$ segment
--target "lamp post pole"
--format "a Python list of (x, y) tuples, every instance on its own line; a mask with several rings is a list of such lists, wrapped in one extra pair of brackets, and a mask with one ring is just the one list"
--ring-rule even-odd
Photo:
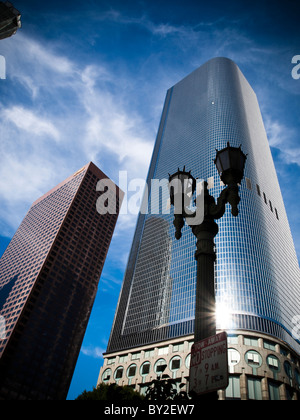
[(197, 272), (196, 295), (195, 320), (195, 329), (194, 333), (195, 337), (195, 343), (216, 334), (215, 305), (215, 294), (214, 271), (214, 266), (216, 258), (214, 239), (218, 232), (218, 225), (212, 220), (206, 220), (200, 225), (196, 225), (192, 230), (197, 239), (195, 257), (197, 261)]
[[(204, 211), (203, 220), (198, 224), (190, 224), (193, 233), (197, 239), (195, 256), (197, 263), (196, 299), (195, 316), (195, 324), (194, 339), (196, 343), (209, 337), (216, 335), (215, 284), (214, 271), (216, 256), (214, 239), (218, 232), (218, 226), (215, 220), (220, 218), (224, 215), (226, 202), (231, 204), (231, 213), (235, 218), (238, 214), (238, 204), (240, 200), (238, 186), (243, 177), (244, 167), (246, 157), (240, 148), (233, 148), (228, 143), (227, 147), (221, 151), (217, 152), (215, 163), (219, 172), (221, 179), (227, 186), (222, 191), (216, 203), (214, 197), (209, 194), (207, 186), (207, 182), (204, 182)], [(174, 225), (176, 229), (175, 237), (178, 241), (181, 236), (181, 230), (184, 225), (184, 220), (187, 216), (191, 217), (190, 211), (188, 213), (187, 207), (194, 192), (196, 187), (196, 182), (189, 172), (185, 172), (185, 167), (183, 171), (180, 170), (169, 178), (171, 204), (173, 205), (175, 210)], [(212, 392), (204, 396), (205, 399), (218, 400), (217, 392)], [(174, 179), (179, 184), (174, 186)]]

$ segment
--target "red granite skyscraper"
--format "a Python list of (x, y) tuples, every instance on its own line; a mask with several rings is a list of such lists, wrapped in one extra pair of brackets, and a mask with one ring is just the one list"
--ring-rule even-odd
[[(0, 399), (64, 399), (67, 393), (96, 294), (99, 280), (118, 216), (124, 193), (98, 169), (94, 164), (90, 163), (50, 191), (34, 203), (21, 224), (0, 261), (0, 315), (2, 330), (0, 337)], [(99, 211), (97, 203), (102, 194), (107, 194), (106, 209)], [(109, 187), (104, 189), (99, 184), (99, 180)]]

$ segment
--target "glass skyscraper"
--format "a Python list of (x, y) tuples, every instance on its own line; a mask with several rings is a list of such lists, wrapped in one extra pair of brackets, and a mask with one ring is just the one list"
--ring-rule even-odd
[[(268, 399), (296, 398), (299, 390), (299, 364), (300, 342), (295, 330), (295, 321), (300, 312), (300, 277), (299, 266), (276, 173), (261, 114), (255, 93), (235, 63), (225, 58), (215, 58), (205, 64), (168, 90), (147, 180), (149, 189), (148, 213), (139, 215), (135, 234), (103, 367), (98, 381), (115, 381), (121, 384), (133, 384), (143, 392), (148, 381), (160, 371), (160, 366), (179, 381), (188, 377), (190, 348), (193, 340), (196, 284), (195, 237), (188, 226), (184, 226), (180, 242), (174, 239), (173, 212), (165, 214), (166, 203), (163, 196), (152, 197), (151, 179), (168, 179), (168, 173), (172, 174), (185, 165), (195, 178), (207, 180), (211, 195), (218, 197), (223, 187), (213, 161), (216, 151), (226, 147), (228, 140), (233, 147), (242, 146), (242, 150), (248, 154), (244, 178), (240, 187), (239, 216), (233, 219), (228, 207), (223, 218), (218, 221), (219, 232), (216, 238), (217, 260), (215, 268), (216, 308), (217, 329), (229, 332), (229, 345), (230, 385), (221, 397)], [(150, 212), (156, 199), (160, 214)], [(282, 389), (283, 376), (288, 384)]]

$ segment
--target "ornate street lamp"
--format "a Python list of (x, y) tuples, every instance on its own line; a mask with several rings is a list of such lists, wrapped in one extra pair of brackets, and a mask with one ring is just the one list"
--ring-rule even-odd
[(170, 192), (171, 204), (174, 205), (176, 199), (180, 196), (189, 198), (190, 201), (196, 188), (196, 180), (192, 176), (190, 171), (186, 173), (185, 166), (181, 172), (179, 168), (177, 172), (171, 176), (169, 175)]
[(192, 215), (188, 208), (191, 202), (191, 200), (196, 188), (196, 180), (192, 176), (190, 171), (186, 172), (184, 167), (182, 172), (178, 167), (178, 171), (171, 176), (169, 173), (169, 181), (170, 201), (174, 208), (174, 218), (175, 216), (174, 224), (176, 231), (175, 236), (178, 241), (181, 237), (181, 230), (184, 225), (184, 218), (188, 215)]
[(243, 177), (244, 172), (244, 168), (247, 156), (242, 152), (241, 147), (237, 148), (230, 146), (230, 143), (228, 141), (227, 147), (221, 150), (220, 151), (216, 150), (217, 153), (214, 162), (216, 166), (219, 173), (221, 179), (225, 185), (235, 184), (239, 184)]
[[(196, 304), (195, 315), (195, 343), (216, 334), (215, 304), (214, 264), (216, 257), (214, 238), (218, 232), (218, 226), (215, 220), (220, 218), (224, 215), (226, 202), (231, 204), (231, 213), (235, 218), (238, 214), (238, 204), (240, 200), (239, 193), (239, 185), (244, 175), (244, 167), (247, 156), (242, 152), (241, 147), (237, 148), (233, 147), (228, 142), (227, 147), (217, 152), (214, 162), (215, 163), (221, 179), (226, 186), (222, 191), (216, 203), (214, 198), (208, 193), (207, 182), (204, 182), (204, 220), (199, 224), (191, 224), (190, 226), (197, 239), (195, 258), (197, 262)], [(183, 171), (178, 170), (175, 174), (169, 177), (169, 184), (171, 204), (174, 206), (174, 225), (176, 229), (175, 237), (179, 240), (181, 236), (181, 231), (184, 224), (184, 220), (187, 216), (192, 217), (197, 213), (192, 214), (188, 209), (191, 199), (196, 187), (196, 182), (190, 172), (186, 172), (184, 167)], [(217, 398), (216, 393), (212, 393), (211, 398)]]
[(238, 194), (238, 185), (240, 184), (243, 177), (245, 164), (247, 156), (242, 152), (241, 147), (237, 148), (230, 146), (230, 143), (228, 141), (227, 147), (221, 150), (220, 151), (216, 150), (217, 153), (214, 162), (217, 168), (220, 177), (223, 183), (229, 187), (227, 194), (227, 201), (231, 204), (232, 210), (231, 209), (232, 215), (236, 217), (238, 214), (238, 210), (237, 206), (240, 200)]

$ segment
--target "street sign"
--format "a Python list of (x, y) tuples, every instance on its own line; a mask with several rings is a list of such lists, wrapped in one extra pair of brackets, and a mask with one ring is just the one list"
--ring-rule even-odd
[(229, 382), (228, 369), (227, 335), (225, 331), (216, 335), (200, 341), (192, 346), (190, 372), (190, 390), (196, 392), (198, 395), (227, 388)]

